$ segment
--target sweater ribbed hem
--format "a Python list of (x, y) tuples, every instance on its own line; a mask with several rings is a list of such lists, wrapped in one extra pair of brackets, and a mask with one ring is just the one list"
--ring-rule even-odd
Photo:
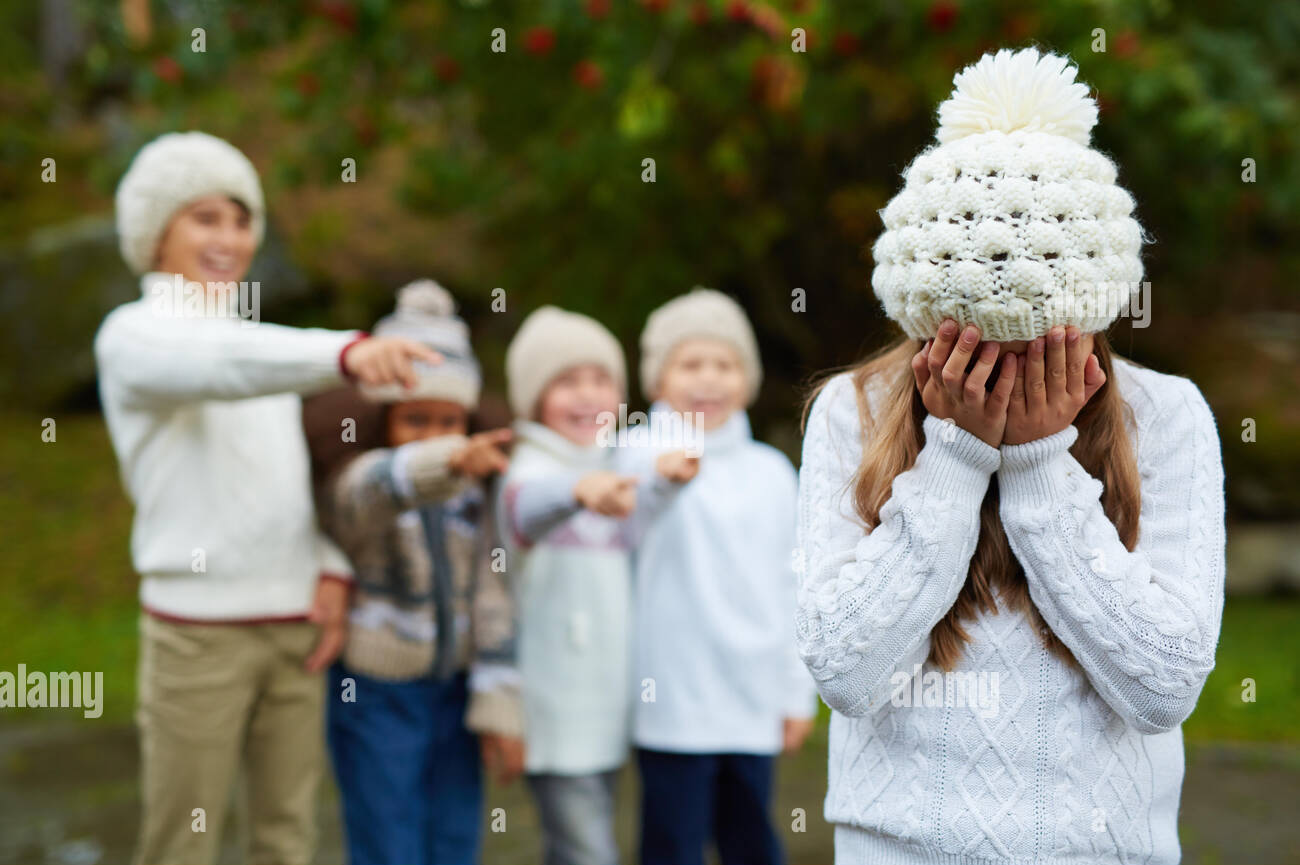
[(998, 469), (1001, 460), (1000, 451), (952, 422), (927, 415), (923, 421), (925, 444), (917, 459), (917, 466), (925, 465), (929, 469), (926, 490), (940, 498), (965, 493), (977, 493), (982, 500), (992, 473)]
[(834, 833), (835, 865), (1103, 865), (1120, 862), (1118, 858), (1093, 854), (1078, 857), (1025, 859), (1019, 858), (981, 858), (939, 851), (884, 836), (871, 830), (850, 825), (836, 824)]
[(1077, 429), (1072, 425), (1055, 434), (1018, 445), (1004, 445), (1001, 449), (1001, 466), (998, 473), (999, 492), (1006, 500), (1039, 501), (1051, 500), (1063, 492), (1066, 482), (1063, 469), (1057, 464), (1061, 456), (1066, 455), (1077, 438)]

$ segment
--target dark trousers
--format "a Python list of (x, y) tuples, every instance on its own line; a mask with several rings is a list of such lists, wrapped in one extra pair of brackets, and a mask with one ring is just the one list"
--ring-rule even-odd
[(783, 853), (769, 815), (775, 757), (765, 755), (743, 754), (682, 754), (639, 749), (637, 753), (642, 783), (642, 811), (640, 853), (641, 865), (704, 865), (706, 845), (714, 840), (722, 865), (783, 865)]
[[(348, 860), (351, 865), (472, 865), (478, 861), (483, 799), (478, 738), (465, 728), (463, 720), (468, 698), (466, 676), (462, 673), (443, 683), (430, 677), (408, 682), (388, 682), (360, 675), (336, 663), (330, 672), (327, 733), (342, 802)], [(355, 702), (341, 702), (342, 683), (347, 676), (355, 681)]]

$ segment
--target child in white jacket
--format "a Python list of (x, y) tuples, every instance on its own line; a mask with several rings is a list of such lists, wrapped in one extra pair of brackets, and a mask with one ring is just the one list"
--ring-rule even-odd
[(507, 352), (508, 395), (516, 417), (514, 450), (499, 499), (499, 521), (507, 538), (508, 570), (518, 591), (519, 629), (518, 664), (522, 679), (526, 745), (526, 776), (541, 815), (545, 865), (614, 865), (620, 858), (614, 835), (614, 795), (618, 771), (627, 757), (631, 706), (631, 580), (629, 552), (645, 522), (694, 471), (671, 458), (651, 480), (618, 474), (616, 451), (602, 444), (602, 429), (608, 431), (626, 391), (623, 353), (614, 336), (592, 318), (545, 306), (525, 319)]
[[(763, 865), (782, 861), (782, 851), (769, 815), (775, 755), (798, 748), (812, 727), (816, 704), (813, 681), (798, 656), (794, 637), (795, 577), (793, 570), (797, 495), (795, 470), (779, 451), (752, 438), (745, 407), (758, 393), (761, 373), (756, 342), (744, 312), (733, 300), (713, 290), (697, 289), (666, 304), (651, 315), (642, 335), (642, 385), (653, 400), (651, 428), (671, 412), (702, 429), (699, 473), (649, 525), (635, 555), (636, 603), (635, 679), (639, 687), (633, 731), (643, 783), (641, 862), (645, 865), (689, 865), (703, 862), (705, 846), (713, 840), (724, 865)], [(672, 450), (691, 443), (670, 441), (661, 444)]]

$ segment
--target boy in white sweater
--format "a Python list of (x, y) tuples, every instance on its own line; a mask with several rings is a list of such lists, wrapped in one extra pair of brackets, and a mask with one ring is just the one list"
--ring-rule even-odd
[(703, 429), (699, 473), (649, 526), (635, 553), (636, 597), (635, 679), (640, 688), (632, 729), (643, 783), (641, 862), (645, 865), (691, 865), (704, 862), (705, 846), (713, 839), (723, 865), (774, 865), (784, 858), (769, 815), (775, 755), (798, 748), (812, 727), (816, 704), (813, 681), (799, 659), (794, 638), (796, 478), (793, 467), (780, 451), (752, 439), (745, 408), (758, 393), (761, 371), (755, 338), (742, 308), (717, 291), (697, 289), (666, 304), (650, 316), (642, 336), (642, 385), (654, 402), (651, 414), (674, 412)]
[[(244, 764), (251, 826), (247, 862), (303, 863), (313, 858), (316, 794), (323, 761), (321, 673), (341, 648), (350, 567), (316, 529), (298, 396), (352, 379), (374, 384), (414, 383), (413, 361), (438, 362), (437, 353), (405, 339), (370, 339), (356, 332), (296, 329), (240, 319), (236, 283), (243, 278), (264, 231), (263, 198), (255, 169), (243, 154), (219, 138), (194, 132), (162, 136), (140, 150), (117, 190), (116, 215), (123, 257), (142, 280), (142, 297), (109, 313), (94, 340), (102, 404), (126, 490), (136, 508), (131, 541), (133, 564), (142, 577), (137, 719), (141, 733), (143, 809), (138, 862), (214, 862), (235, 774)], [(210, 831), (195, 831), (197, 808)]]

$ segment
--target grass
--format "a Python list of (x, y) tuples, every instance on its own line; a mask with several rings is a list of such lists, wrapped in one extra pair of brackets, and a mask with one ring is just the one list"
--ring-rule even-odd
[[(0, 548), (5, 556), (0, 583), (0, 671), (15, 671), (19, 662), (30, 670), (103, 671), (105, 692), (104, 721), (129, 721), (133, 705), (138, 581), (129, 562), (130, 505), (124, 496), (102, 418), (96, 415), (55, 416), (55, 441), (42, 441), (43, 418), (33, 415), (0, 414)], [(1196, 711), (1183, 727), (1188, 741), (1245, 741), (1300, 742), (1300, 659), (1291, 647), (1300, 628), (1300, 598), (1232, 598), (1226, 604), (1217, 666), (1206, 684)], [(1244, 678), (1255, 682), (1255, 702), (1242, 700)], [(0, 711), (0, 720), (16, 719), (29, 710)]]

